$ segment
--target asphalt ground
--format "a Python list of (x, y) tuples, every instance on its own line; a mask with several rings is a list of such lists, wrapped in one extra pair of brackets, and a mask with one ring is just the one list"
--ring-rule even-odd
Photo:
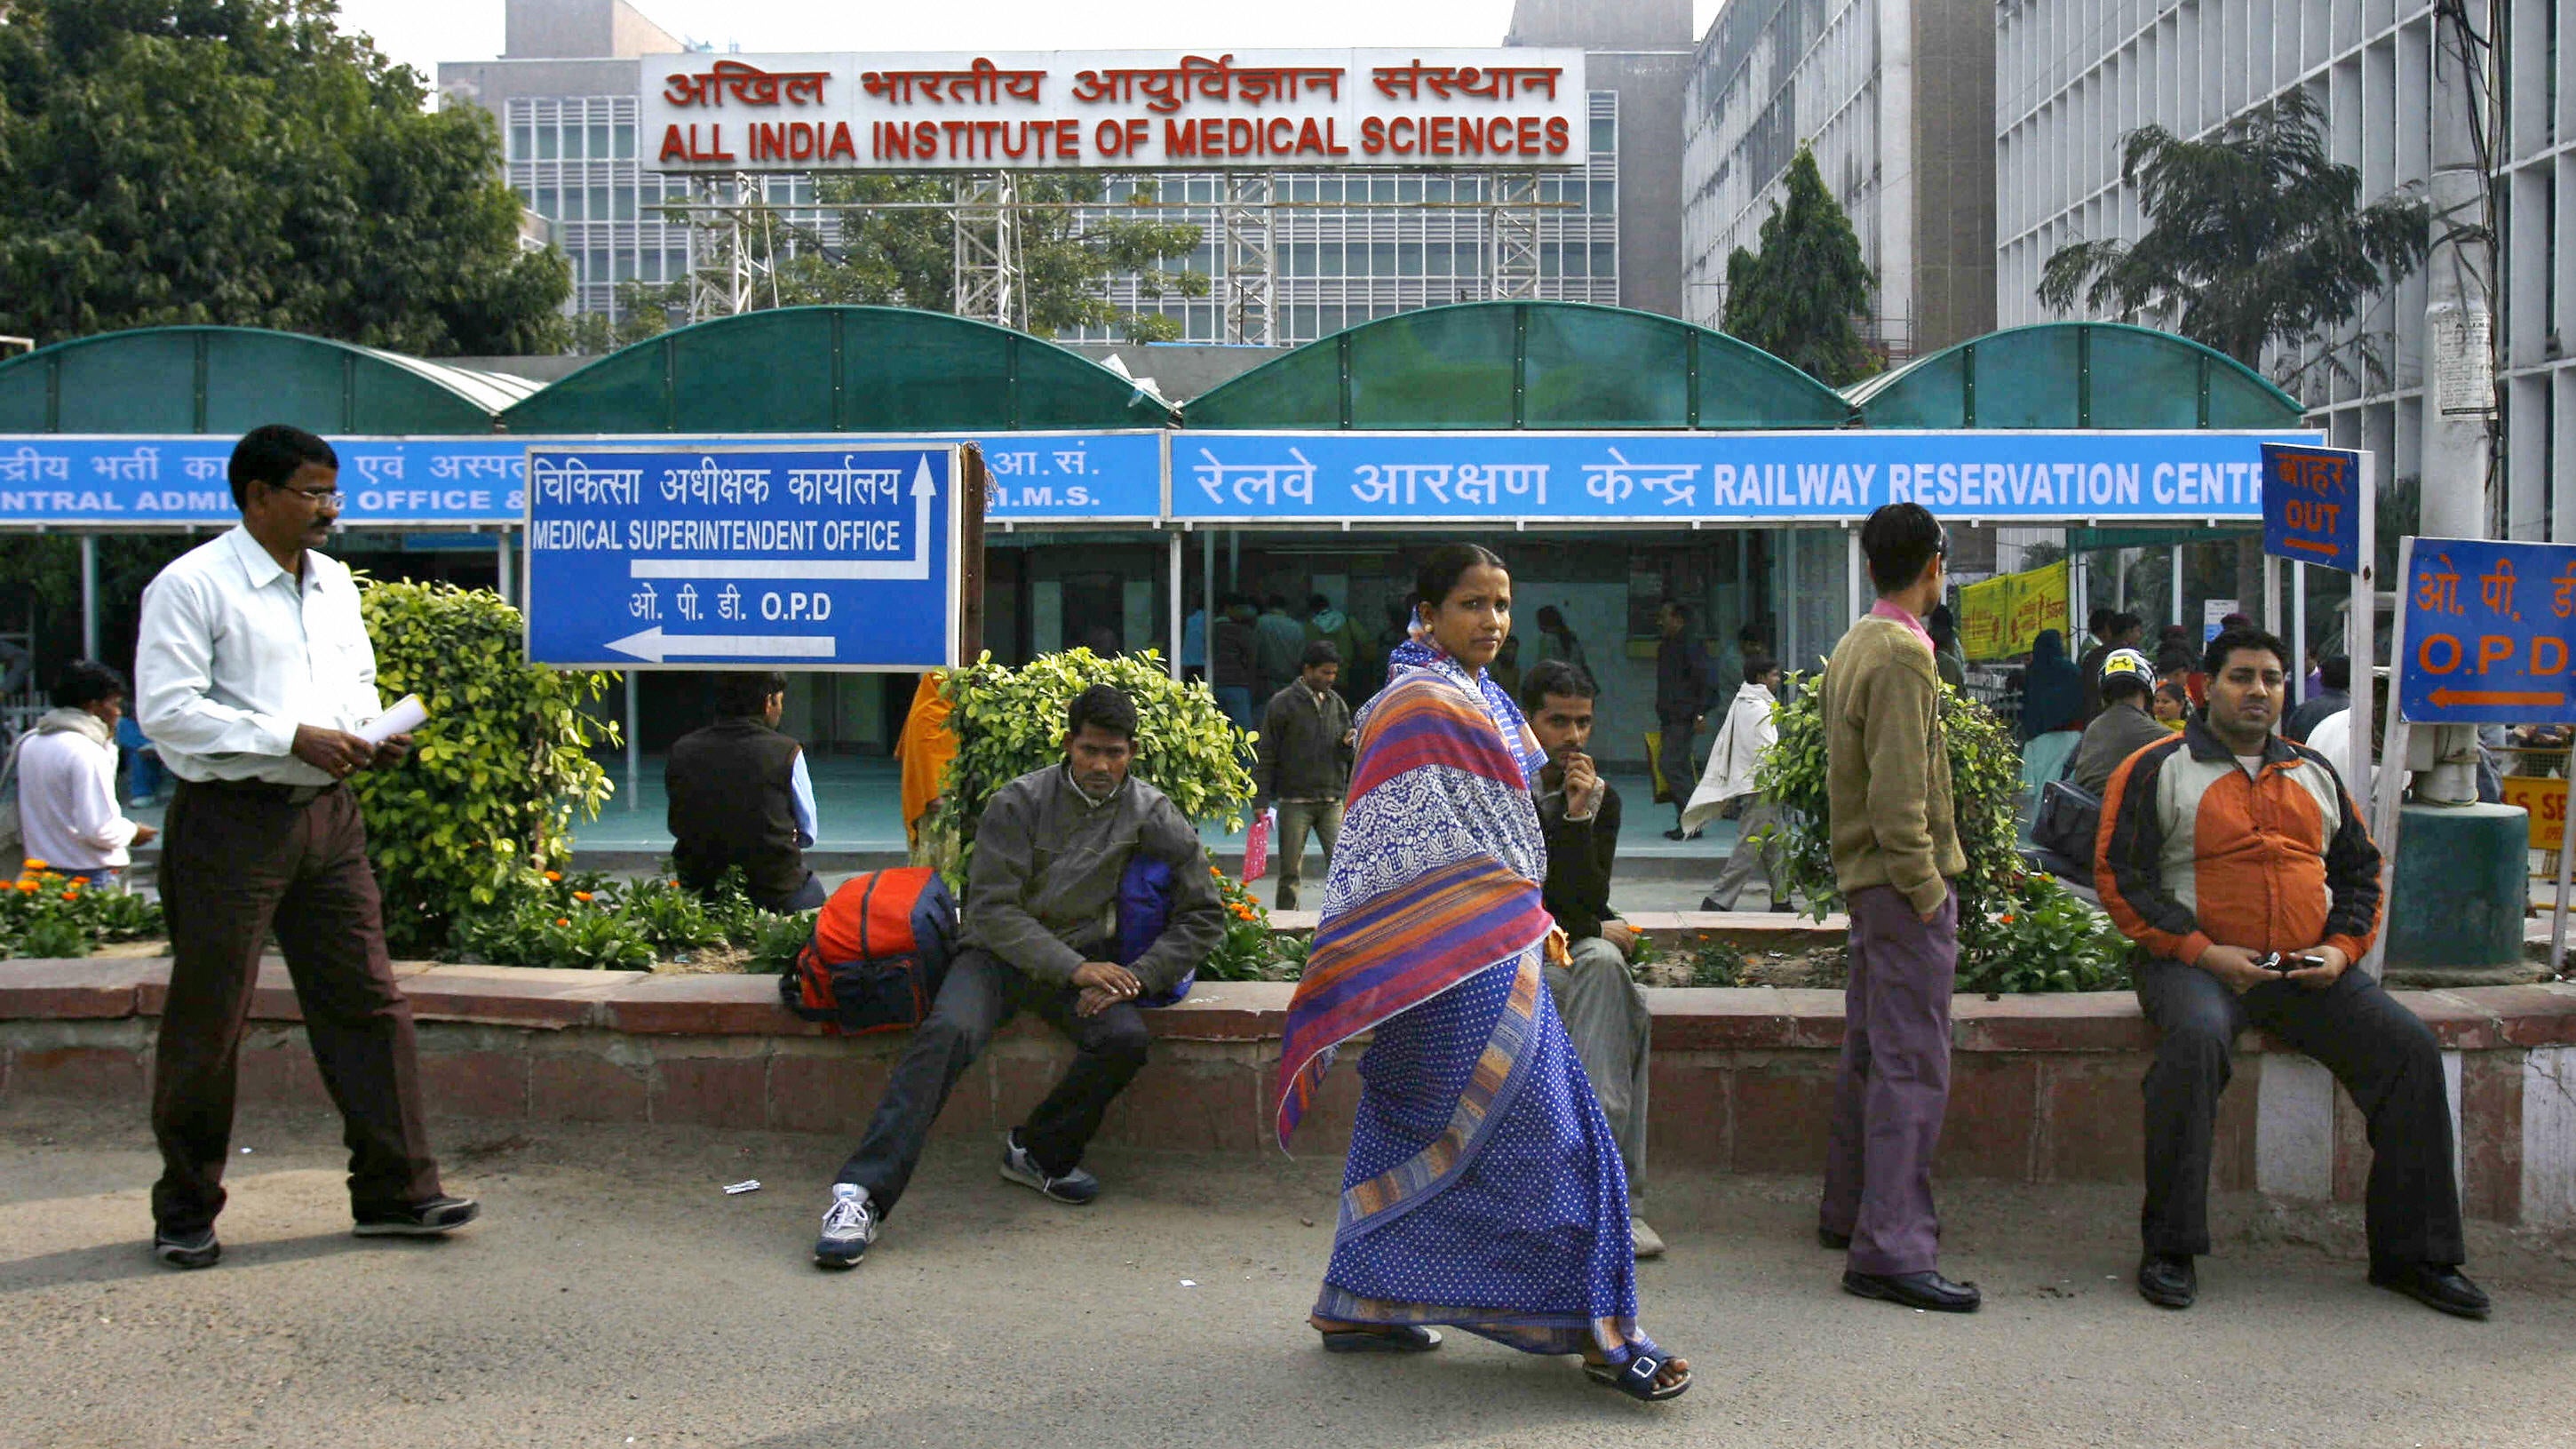
[[(1835, 1445), (2576, 1445), (2576, 1242), (2476, 1227), (2471, 1268), (2499, 1302), (2493, 1322), (2460, 1323), (2364, 1284), (2355, 1214), (2225, 1197), (2198, 1308), (2177, 1314), (2145, 1306), (2130, 1288), (2137, 1195), (2127, 1187), (1943, 1184), (1948, 1271), (1984, 1284), (1987, 1308), (1975, 1317), (1929, 1315), (1841, 1295), (1838, 1258), (1814, 1246), (1812, 1180), (1702, 1177), (1659, 1180), (1643, 1207), (1672, 1250), (1639, 1270), (1646, 1328), (1697, 1366), (1695, 1389), (1675, 1405), (1640, 1406), (1584, 1381), (1571, 1360), (1529, 1358), (1462, 1334), (1424, 1358), (1326, 1356), (1302, 1323), (1329, 1245), (1338, 1160), (1098, 1154), (1107, 1193), (1090, 1209), (1061, 1208), (996, 1178), (992, 1144), (942, 1139), (863, 1268), (827, 1276), (806, 1257), (830, 1175), (848, 1144), (812, 1136), (551, 1124), (440, 1123), (449, 1188), (483, 1198), (486, 1220), (442, 1243), (349, 1238), (335, 1123), (325, 1115), (245, 1115), (238, 1133), (220, 1267), (179, 1274), (149, 1261), (146, 1189), (157, 1165), (138, 1111), (21, 1100), (0, 1111), (0, 1444), (1011, 1446)], [(764, 1190), (728, 1198), (719, 1186), (750, 1177)]]

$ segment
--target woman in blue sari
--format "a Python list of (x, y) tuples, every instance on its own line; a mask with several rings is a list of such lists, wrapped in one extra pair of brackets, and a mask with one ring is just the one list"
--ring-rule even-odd
[(1437, 549), (1418, 574), (1415, 637), (1393, 653), (1388, 684), (1362, 711), (1345, 821), (1308, 965), (1291, 1006), (1281, 1070), (1278, 1130), (1284, 1145), (1344, 1041), (1371, 1032), (1331, 1260), (1310, 1322), (1331, 1351), (1428, 1351), (1441, 1341), (1428, 1324), (1449, 1324), (1534, 1354), (1581, 1354), (1588, 1377), (1644, 1400), (1676, 1398), (1691, 1382), (1687, 1362), (1667, 1356), (1639, 1329), (1624, 1165), (1543, 981), (1542, 964), (1565, 947), (1541, 901), (1546, 850), (1528, 785), (1544, 761), (1516, 705), (1485, 673), (1509, 632), (1509, 578), (1495, 554), (1463, 543)]

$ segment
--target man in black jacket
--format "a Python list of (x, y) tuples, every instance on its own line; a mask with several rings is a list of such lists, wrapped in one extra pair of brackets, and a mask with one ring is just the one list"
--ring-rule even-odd
[(681, 883), (703, 895), (730, 866), (742, 868), (749, 897), (765, 910), (790, 913), (822, 906), (827, 893), (802, 862), (801, 850), (812, 844), (817, 821), (810, 778), (799, 743), (777, 730), (784, 704), (785, 676), (772, 671), (716, 675), (716, 721), (675, 741), (666, 759), (667, 822), (675, 840), (673, 857)]
[[(1149, 1037), (1136, 1003), (1166, 993), (1200, 965), (1222, 937), (1224, 915), (1196, 829), (1160, 791), (1129, 774), (1138, 726), (1135, 704), (1111, 685), (1086, 688), (1069, 706), (1064, 761), (1016, 779), (993, 794), (979, 819), (963, 909), (960, 943), (935, 1003), (893, 1073), (859, 1148), (841, 1168), (813, 1255), (820, 1268), (855, 1268), (906, 1186), (950, 1090), (1017, 1010), (1031, 1010), (1072, 1042), (1076, 1055), (1053, 1090), (1005, 1139), (1000, 1175), (1064, 1204), (1087, 1204), (1100, 1186), (1079, 1164), (1109, 1105), (1145, 1063)], [(1171, 869), (1169, 913), (1161, 934), (1128, 966), (1113, 963), (1122, 885), (1131, 862), (1144, 854)]]
[[(1546, 982), (1623, 1157), (1632, 1201), (1643, 1194), (1651, 1015), (1629, 965), (1639, 933), (1613, 913), (1608, 900), (1621, 816), (1620, 799), (1585, 751), (1593, 725), (1596, 685), (1583, 669), (1564, 660), (1549, 659), (1532, 668), (1523, 684), (1523, 704), (1534, 735), (1549, 760), (1533, 793), (1549, 853), (1542, 902), (1569, 939), (1569, 965), (1545, 967)], [(1639, 1218), (1631, 1218), (1637, 1257), (1654, 1257), (1663, 1251), (1662, 1240)]]
[(1667, 839), (1678, 840), (1698, 834), (1681, 826), (1681, 818), (1698, 775), (1692, 756), (1693, 735), (1715, 701), (1715, 682), (1701, 642), (1689, 634), (1690, 616), (1686, 606), (1668, 598), (1659, 605), (1657, 618), (1660, 636), (1657, 653), (1655, 708), (1660, 727), (1659, 768), (1676, 812), (1676, 826), (1665, 832)]
[(1352, 742), (1350, 707), (1335, 690), (1342, 662), (1334, 643), (1319, 639), (1304, 645), (1299, 678), (1270, 697), (1264, 708), (1253, 773), (1255, 814), (1275, 804), (1278, 808), (1276, 909), (1297, 910), (1304, 843), (1310, 829), (1320, 842), (1327, 871), (1341, 830)]

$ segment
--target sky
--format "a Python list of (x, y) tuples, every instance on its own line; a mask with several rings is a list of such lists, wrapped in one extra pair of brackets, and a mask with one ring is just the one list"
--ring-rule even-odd
[[(891, 3), (887, 0), (633, 0), (643, 13), (682, 38), (750, 51), (1145, 48), (1217, 46), (1231, 49), (1420, 45), (1479, 46), (1499, 43), (1510, 18), (1512, 0), (1300, 0), (1273, 6), (1215, 4), (1200, 0), (971, 0), (943, 4)], [(438, 61), (492, 58), (502, 49), (504, 0), (341, 0), (344, 28), (370, 33), (381, 50), (433, 80)], [(1703, 35), (1722, 0), (1694, 0), (1695, 33)]]

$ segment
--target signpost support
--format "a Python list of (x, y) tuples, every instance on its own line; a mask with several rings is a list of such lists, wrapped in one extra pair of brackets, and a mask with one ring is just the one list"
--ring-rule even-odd
[[(2375, 795), (2356, 797), (2371, 804), (2371, 833), (2381, 852), (2381, 900), (2384, 910), (2395, 886), (2409, 735), (2406, 710), (2399, 706), (2399, 691), (2392, 690), (2383, 768), (2375, 781)], [(2407, 610), (2397, 610), (2391, 641), (2392, 675), (2403, 668), (2408, 631)], [(2388, 931), (2379, 931), (2362, 964), (2374, 981), (2384, 975)], [(2369, 715), (2363, 711), (2353, 718), (2356, 759), (2367, 760), (2370, 754)], [(2401, 590), (2412, 576), (2411, 561), (2417, 540), (2411, 536), (2400, 539), (2398, 579)], [(2354, 692), (2352, 709), (2365, 711), (2372, 690), (2370, 676), (2364, 675)], [(2356, 612), (2366, 618), (2375, 612), (2374, 594), (2357, 591), (2357, 597), (2370, 602)], [(2364, 644), (2370, 641), (2371, 625), (2365, 621), (2360, 627)]]
[(986, 505), (989, 494), (989, 474), (979, 446), (967, 442), (959, 451), (960, 533), (957, 577), (958, 665), (973, 666), (983, 651), (985, 563), (984, 546)]
[(2571, 877), (2571, 861), (2576, 859), (2576, 831), (2567, 830), (2562, 811), (2560, 848), (2557, 863), (2550, 952), (2548, 966), (2553, 975), (2563, 974), (2566, 945), (2567, 919)]
[(96, 660), (100, 652), (100, 639), (98, 593), (98, 555), (96, 534), (83, 534), (79, 541), (79, 552), (82, 594), (82, 633), (84, 658)]
[(1184, 567), (1181, 533), (1175, 528), (1167, 531), (1168, 587), (1168, 626), (1169, 652), (1167, 661), (1170, 678), (1177, 683), (1182, 678), (1181, 647), (1184, 625), (1183, 591)]
[(2176, 544), (2169, 547), (2171, 591), (2169, 622), (2176, 625), (2184, 624), (2184, 562), (2182, 545)]
[(505, 526), (496, 534), (496, 580), (495, 591), (504, 603), (510, 603), (514, 601), (512, 572), (513, 562), (513, 552), (509, 528)]
[[(2353, 668), (2351, 759), (2347, 778), (2354, 786), (2357, 799), (2371, 799), (2373, 715), (2376, 674), (2375, 623), (2376, 602), (2375, 453), (2362, 452), (2356, 509), (2358, 516), (2358, 559), (2347, 604), (2347, 656)], [(2392, 708), (2397, 693), (2391, 689)]]
[(638, 675), (630, 668), (624, 674), (626, 781), (627, 808), (631, 811), (637, 809), (640, 775), (640, 696)]
[[(2262, 590), (2263, 606), (2263, 624), (2266, 631), (2278, 635), (2281, 629), (2280, 559), (2268, 553), (2263, 556)], [(2298, 676), (2294, 671), (2292, 677), (2294, 684)]]
[(2307, 672), (2307, 599), (2304, 561), (2290, 562), (2290, 625), (2291, 669), (2293, 680), (2304, 682)]

